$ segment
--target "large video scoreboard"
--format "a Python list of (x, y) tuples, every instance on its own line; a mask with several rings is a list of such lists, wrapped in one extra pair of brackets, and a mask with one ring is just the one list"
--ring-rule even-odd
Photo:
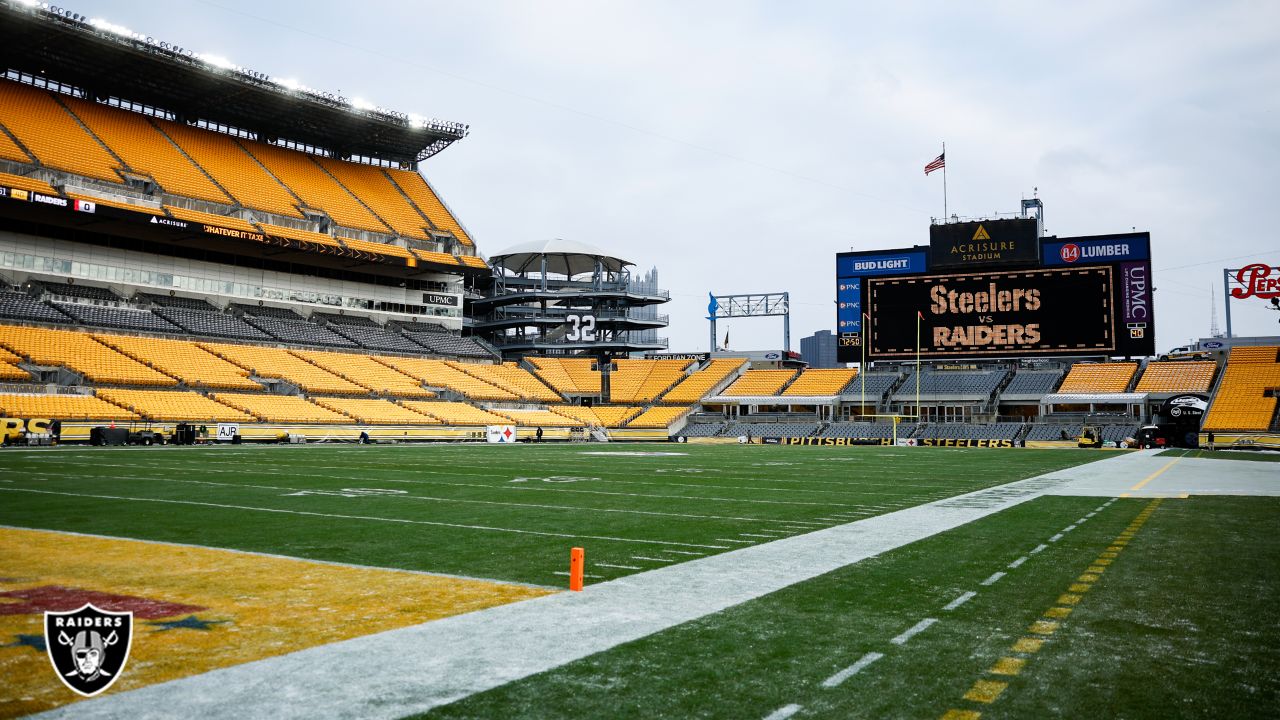
[(839, 362), (858, 362), (864, 354), (871, 360), (915, 359), (918, 350), (923, 359), (999, 358), (1045, 356), (1145, 356), (1155, 353), (1149, 233), (1063, 238), (1036, 238), (1033, 219), (935, 225), (929, 246), (882, 251), (837, 254), (837, 326)]

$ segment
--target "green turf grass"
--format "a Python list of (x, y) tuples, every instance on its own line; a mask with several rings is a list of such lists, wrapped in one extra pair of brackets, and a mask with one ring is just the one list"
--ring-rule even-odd
[[(585, 546), (591, 583), (690, 559), (805, 532), (1095, 460), (1103, 455), (1072, 450), (1017, 450), (867, 447), (699, 446), (661, 445), (433, 446), (240, 446), (197, 448), (61, 448), (44, 451), (0, 451), (0, 524), (215, 546), (318, 559), (564, 586), (570, 546)], [(635, 452), (684, 453), (679, 455), (635, 456)]]
[[(1274, 717), (1280, 685), (1280, 624), (1271, 605), (1280, 588), (1280, 556), (1273, 532), (1280, 524), (1280, 498), (1201, 498), (1166, 500), (1055, 633), (993, 704), (983, 706), (962, 697), (992, 667), (1149, 501), (1120, 500), (1052, 544), (1047, 539), (1101, 504), (1098, 498), (1046, 497), (757, 600), (426, 713), (429, 718), (761, 718), (790, 703), (803, 706), (797, 717), (938, 718), (952, 708), (982, 712), (982, 718), (1061, 717)], [(885, 656), (834, 689), (821, 682), (873, 650)], [(928, 616), (940, 621), (899, 647), (889, 640)], [(978, 595), (950, 612), (941, 608), (969, 589)], [(1014, 570), (1007, 566), (1041, 543), (1048, 546)], [(998, 570), (1009, 574), (988, 587), (980, 583)]]
[(1218, 450), (1214, 451), (1204, 450), (1172, 449), (1160, 452), (1159, 456), (1182, 457), (1208, 459), (1254, 461), (1270, 462), (1280, 462), (1280, 453), (1261, 451)]

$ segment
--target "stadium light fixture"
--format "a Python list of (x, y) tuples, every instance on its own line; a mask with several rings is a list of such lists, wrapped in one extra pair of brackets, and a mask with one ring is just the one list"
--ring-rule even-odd
[(109, 32), (126, 37), (135, 37), (137, 33), (124, 26), (112, 23), (102, 18), (93, 18), (88, 21), (90, 25), (102, 31)]
[(207, 64), (220, 69), (227, 70), (235, 69), (236, 65), (226, 58), (218, 55), (203, 53), (199, 53), (195, 57)]

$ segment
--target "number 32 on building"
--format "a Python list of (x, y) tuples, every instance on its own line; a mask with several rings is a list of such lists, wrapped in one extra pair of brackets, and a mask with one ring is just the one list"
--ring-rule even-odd
[(566, 319), (566, 330), (565, 339), (570, 342), (594, 342), (596, 338), (596, 319), (594, 315), (588, 314), (567, 314)]

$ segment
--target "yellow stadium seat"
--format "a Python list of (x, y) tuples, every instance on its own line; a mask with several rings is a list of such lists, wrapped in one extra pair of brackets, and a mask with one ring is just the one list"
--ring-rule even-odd
[(1117, 362), (1113, 363), (1075, 363), (1057, 391), (1064, 394), (1113, 393), (1125, 392), (1138, 368), (1138, 364), (1133, 362)]
[(504, 409), (495, 412), (508, 417), (517, 425), (531, 427), (567, 427), (575, 424), (564, 416), (547, 410), (531, 409)]
[(345, 227), (390, 234), (392, 230), (319, 165), (311, 155), (262, 143), (244, 140), (239, 143), (309, 208), (326, 212), (335, 222)]
[(464, 426), (510, 425), (510, 418), (462, 402), (444, 401), (417, 401), (407, 400), (400, 403), (406, 407), (423, 414), (428, 415), (447, 425)]
[(668, 428), (675, 422), (693, 409), (689, 406), (656, 406), (648, 409), (627, 424), (627, 428), (647, 428), (651, 429)]
[(44, 165), (58, 170), (116, 183), (122, 182), (122, 177), (117, 171), (121, 165), (95, 138), (85, 131), (72, 115), (51, 93), (12, 81), (0, 80), (0, 124), (10, 131)]
[(116, 405), (133, 411), (150, 420), (164, 422), (255, 422), (256, 417), (217, 402), (195, 392), (183, 391), (144, 390), (109, 388), (102, 388), (96, 391), (98, 397)]
[(167, 121), (155, 121), (156, 125), (237, 200), (242, 206), (295, 218), (303, 217), (297, 206), (300, 201), (232, 138), (222, 134)]
[(563, 395), (599, 395), (601, 391), (601, 381), (598, 369), (593, 369), (596, 365), (596, 361), (588, 358), (564, 358), (535, 357), (526, 359), (536, 368), (537, 375), (547, 384)]
[(580, 425), (587, 426), (614, 428), (622, 427), (629, 420), (640, 414), (642, 408), (631, 406), (598, 405), (593, 407), (566, 405), (553, 405), (548, 408), (552, 412), (562, 415)]
[(165, 205), (164, 209), (173, 217), (177, 219), (195, 223), (211, 225), (239, 230), (252, 233), (260, 233), (259, 228), (239, 217), (202, 212), (179, 207)]
[(1280, 389), (1280, 347), (1271, 346), (1232, 347), (1224, 372), (1201, 429), (1207, 431), (1266, 431), (1272, 428), (1276, 415), (1277, 399), (1275, 395)]
[(448, 210), (436, 194), (418, 172), (394, 169), (386, 169), (386, 173), (393, 181), (409, 198), (422, 213), (426, 215), (435, 229), (450, 233), (464, 245), (471, 246), (473, 242), (456, 219)]
[(450, 367), (470, 375), (484, 382), (502, 389), (522, 399), (544, 402), (557, 402), (563, 400), (558, 394), (542, 382), (534, 375), (513, 362), (506, 362), (499, 365), (483, 363), (471, 363), (452, 361), (445, 361)]
[(747, 361), (740, 359), (714, 359), (705, 368), (689, 375), (661, 398), (663, 404), (688, 404), (698, 402), (715, 387), (723, 382), (732, 374), (741, 368)]
[(435, 397), (435, 393), (422, 387), (421, 381), (400, 372), (367, 356), (353, 354), (322, 351), (291, 350), (290, 353), (326, 371), (373, 392), (398, 397), (411, 397), (422, 398)]
[(456, 368), (448, 361), (417, 358), (410, 358), (383, 356), (373, 356), (378, 362), (416, 379), (428, 386), (451, 390), (471, 399), (482, 400), (516, 400), (520, 397), (515, 393), (487, 382)]
[(229, 205), (234, 202), (142, 115), (84, 100), (66, 98), (62, 101), (78, 116), (81, 121), (125, 162), (132, 171), (150, 176), (168, 193)]
[(50, 394), (33, 395), (13, 394), (0, 394), (0, 414), (8, 417), (27, 418), (44, 418), (68, 421), (84, 421), (89, 420), (126, 422), (140, 419), (137, 414), (91, 395), (69, 394), (54, 395)]
[(310, 393), (368, 395), (368, 389), (337, 376), (292, 354), (284, 349), (223, 343), (200, 342), (200, 347), (260, 377), (282, 379)]
[(235, 393), (219, 392), (210, 396), (221, 403), (272, 423), (325, 424), (349, 424), (353, 421), (347, 416), (311, 402), (299, 396), (293, 396), (259, 393)]
[(383, 399), (320, 397), (313, 397), (312, 401), (321, 406), (349, 416), (361, 424), (424, 425), (437, 425), (441, 422), (435, 418)]
[(836, 368), (834, 369), (809, 369), (803, 370), (798, 378), (782, 392), (782, 396), (829, 396), (838, 394), (856, 377), (857, 369)]
[[(0, 186), (41, 193), (55, 196), (59, 194), (56, 189), (46, 182), (34, 178), (6, 173), (0, 173)], [(0, 132), (0, 137), (8, 137)]]
[(1146, 393), (1169, 392), (1209, 392), (1217, 364), (1212, 361), (1154, 361), (1148, 363), (1134, 392)]
[(793, 370), (781, 369), (777, 370), (750, 370), (746, 372), (722, 393), (727, 396), (765, 396), (777, 394), (787, 382), (796, 376), (797, 371)]
[(90, 334), (73, 331), (31, 327), (0, 326), (0, 345), (21, 356), (30, 358), (32, 363), (48, 366), (63, 366), (94, 382), (130, 385), (157, 386), (176, 386), (178, 381), (129, 357), (102, 343)]
[(424, 229), (428, 224), (425, 218), (379, 167), (325, 158), (317, 158), (317, 162), (327, 170), (340, 182), (368, 205), (400, 235), (426, 240), (430, 238)]
[(98, 340), (124, 354), (182, 381), (191, 387), (261, 390), (262, 386), (248, 378), (248, 372), (244, 369), (210, 353), (194, 342), (140, 337), (100, 334), (94, 334)]

